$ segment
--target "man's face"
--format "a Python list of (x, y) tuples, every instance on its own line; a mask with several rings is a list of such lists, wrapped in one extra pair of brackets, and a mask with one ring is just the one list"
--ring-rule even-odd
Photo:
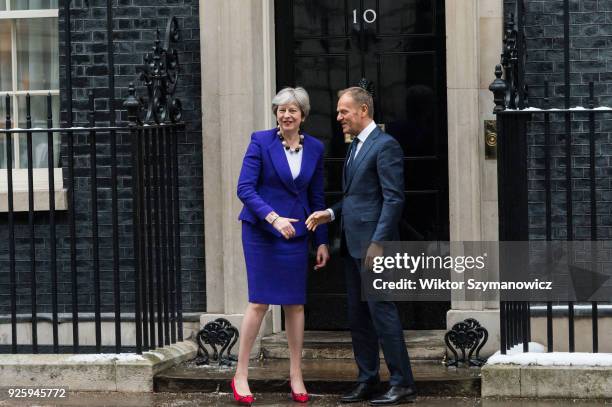
[(356, 137), (366, 126), (369, 119), (367, 112), (367, 107), (364, 105), (359, 106), (349, 94), (345, 94), (340, 97), (337, 106), (337, 121), (340, 122), (344, 134), (349, 134)]

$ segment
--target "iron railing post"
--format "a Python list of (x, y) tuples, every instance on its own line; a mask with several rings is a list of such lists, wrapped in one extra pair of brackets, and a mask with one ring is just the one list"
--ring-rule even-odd
[(139, 101), (135, 98), (135, 89), (133, 83), (129, 83), (129, 95), (123, 104), (128, 113), (128, 124), (130, 131), (130, 139), (132, 150), (132, 205), (133, 217), (132, 221), (134, 270), (135, 311), (136, 348), (137, 353), (142, 354), (142, 334), (141, 311), (141, 275), (140, 240), (139, 231), (140, 233), (141, 215), (139, 197), (140, 170), (138, 116), (140, 105)]

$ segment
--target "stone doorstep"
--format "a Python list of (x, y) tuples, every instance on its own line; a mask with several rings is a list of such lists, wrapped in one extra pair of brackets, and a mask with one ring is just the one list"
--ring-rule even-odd
[[(303, 359), (354, 359), (352, 348), (350, 333), (346, 331), (306, 331), (304, 339)], [(446, 331), (440, 330), (421, 330), (417, 331), (405, 331), (405, 341), (411, 360), (424, 360), (439, 361), (443, 360), (446, 354), (446, 346), (443, 339)], [(289, 358), (286, 336), (283, 332), (261, 338), (261, 347), (265, 358), (276, 359), (285, 359)]]
[(612, 399), (612, 367), (582, 366), (534, 366), (512, 365), (485, 365), (482, 369), (482, 397), (566, 398), (576, 399), (580, 398), (591, 399)]
[(153, 379), (154, 375), (177, 364), (195, 358), (197, 351), (197, 345), (192, 341), (187, 340), (166, 347), (143, 353), (141, 359), (136, 356), (124, 359), (112, 358), (113, 354), (103, 354), (109, 357), (102, 358), (96, 354), (6, 354), (0, 355), (0, 387), (11, 386), (66, 387), (71, 391), (112, 391), (135, 392), (149, 392), (153, 390)]
[[(480, 368), (447, 368), (440, 363), (417, 361), (412, 366), (419, 395), (426, 396), (449, 396), (476, 397), (480, 396)], [(212, 366), (196, 366), (192, 360), (176, 366), (155, 376), (154, 385), (155, 392), (231, 392), (230, 383), (235, 368)], [(334, 359), (309, 360), (305, 359), (303, 363), (303, 372), (307, 389), (314, 394), (340, 394), (351, 388), (357, 376), (357, 369), (354, 360)], [(251, 361), (249, 379), (251, 390), (258, 393), (281, 393), (289, 391), (289, 361), (285, 359)], [(381, 361), (381, 380), (388, 381), (388, 371)]]

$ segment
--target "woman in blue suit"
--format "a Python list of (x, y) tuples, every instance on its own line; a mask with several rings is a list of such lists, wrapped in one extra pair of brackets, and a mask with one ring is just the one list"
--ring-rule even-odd
[[(283, 305), (285, 317), (285, 326), (290, 354), (290, 375), (291, 393), (294, 401), (305, 402), (309, 399), (303, 380), (301, 368), (301, 358), (304, 330), (304, 305), (306, 301), (306, 284), (310, 235), (304, 222), (311, 212), (325, 209), (323, 189), (323, 144), (314, 137), (300, 132), (300, 127), (308, 115), (310, 108), (308, 93), (302, 88), (284, 88), (272, 99), (272, 108), (278, 123), (278, 128), (253, 133), (245, 155), (238, 183), (237, 193), (244, 206), (239, 216), (242, 223), (242, 239), (247, 272), (249, 301), (241, 327), (239, 359), (232, 385), (235, 400), (243, 404), (249, 404), (254, 401), (248, 385), (248, 363), (251, 350), (260, 328), (262, 320), (270, 303)], [(313, 235), (314, 243), (317, 250), (315, 270), (324, 267), (329, 259), (327, 229), (319, 226)]]

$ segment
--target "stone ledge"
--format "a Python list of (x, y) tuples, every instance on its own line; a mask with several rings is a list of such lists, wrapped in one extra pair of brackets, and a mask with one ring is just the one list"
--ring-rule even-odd
[[(14, 212), (27, 212), (29, 209), (29, 191), (17, 190), (13, 192), (13, 208)], [(50, 194), (48, 190), (40, 190), (34, 189), (34, 211), (50, 211), (49, 198)], [(67, 200), (67, 189), (62, 189), (54, 191), (55, 207), (55, 211), (63, 211), (68, 209)], [(0, 191), (0, 213), (4, 213), (8, 212), (8, 192), (4, 191)]]
[(482, 379), (482, 397), (566, 398), (605, 399), (612, 399), (612, 368), (608, 367), (586, 366), (531, 366), (509, 365), (486, 365), (481, 369)]
[[(350, 331), (305, 331), (302, 358), (307, 359), (345, 359), (354, 360)], [(445, 330), (406, 330), (404, 333), (406, 345), (411, 361), (422, 360), (443, 360), (446, 354), (446, 346), (444, 340)], [(281, 332), (262, 338), (261, 346), (265, 358), (280, 359), (289, 359), (286, 332)], [(385, 356), (380, 352), (381, 360)]]
[[(479, 368), (447, 368), (439, 362), (415, 361), (412, 366), (417, 389), (420, 396), (451, 397), (477, 397), (481, 394)], [(234, 367), (218, 366), (214, 364), (199, 367), (194, 361), (189, 361), (165, 371), (155, 376), (155, 393), (190, 393), (231, 392), (230, 382), (234, 374)], [(358, 373), (358, 369), (353, 359), (304, 359), (302, 365), (305, 383), (310, 392), (317, 394), (343, 394), (353, 386)], [(290, 363), (288, 359), (265, 359), (251, 362), (249, 366), (249, 383), (251, 390), (257, 393), (286, 393), (289, 388), (288, 372)], [(390, 379), (386, 364), (381, 363), (381, 379), (384, 383)], [(290, 403), (282, 403), (278, 405), (297, 406)]]
[(135, 392), (153, 392), (153, 376), (163, 370), (195, 357), (197, 353), (197, 346), (195, 342), (187, 340), (162, 348), (146, 352), (141, 355), (132, 354), (119, 356), (112, 354), (11, 354), (0, 355), (0, 387), (17, 386), (68, 387), (70, 391), (112, 391)]
[[(28, 170), (23, 168), (12, 169), (13, 203), (13, 210), (16, 212), (27, 212), (29, 208), (29, 193)], [(49, 172), (48, 168), (33, 168), (32, 173), (33, 179), (34, 211), (48, 211), (50, 194), (49, 187)], [(54, 168), (53, 172), (54, 178), (54, 185), (53, 190), (55, 198), (55, 209), (59, 211), (67, 209), (67, 189), (63, 189), (63, 172), (62, 168)], [(0, 212), (8, 212), (8, 173), (7, 169), (0, 169)]]

